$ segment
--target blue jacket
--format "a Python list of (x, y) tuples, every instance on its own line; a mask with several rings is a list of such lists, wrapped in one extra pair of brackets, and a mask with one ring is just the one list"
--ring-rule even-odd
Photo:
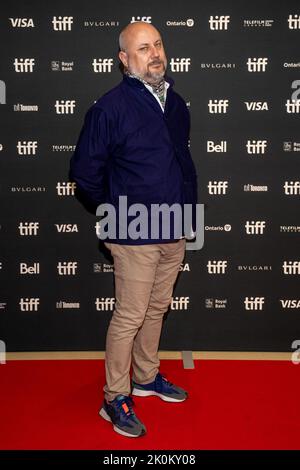
[[(140, 80), (124, 75), (122, 82), (105, 94), (88, 110), (70, 165), (70, 179), (76, 182), (76, 191), (81, 200), (94, 208), (103, 203), (110, 203), (115, 207), (118, 215), (118, 203), (120, 195), (127, 195), (127, 204), (141, 203), (150, 208), (150, 203), (167, 204), (179, 203), (183, 207), (183, 203), (197, 204), (197, 179), (195, 167), (188, 148), (190, 121), (189, 112), (185, 102), (173, 89), (174, 82), (170, 77), (165, 77), (169, 84), (164, 112), (155, 98)], [(127, 244), (140, 244), (168, 242), (175, 238), (172, 227), (169, 239), (162, 239), (161, 232), (159, 238), (154, 240), (150, 237), (135, 239), (119, 239), (117, 230), (116, 238), (111, 238), (106, 241)], [(152, 218), (149, 214), (149, 225)]]

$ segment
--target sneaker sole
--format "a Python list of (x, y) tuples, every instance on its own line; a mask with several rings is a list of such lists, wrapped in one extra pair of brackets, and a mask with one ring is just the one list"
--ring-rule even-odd
[(187, 395), (186, 397), (181, 399), (177, 399), (170, 397), (168, 397), (164, 395), (157, 392), (151, 391), (147, 391), (135, 388), (133, 388), (132, 393), (132, 395), (143, 397), (152, 396), (157, 396), (163, 400), (163, 401), (170, 402), (182, 402), (186, 400), (187, 399)]
[(104, 408), (101, 408), (100, 412), (99, 410), (99, 415), (107, 421), (112, 423), (114, 431), (124, 436), (134, 438), (143, 436), (146, 432), (146, 431), (138, 435), (134, 435), (126, 432), (122, 430), (114, 424), (113, 424), (111, 419), (109, 415), (107, 413)]

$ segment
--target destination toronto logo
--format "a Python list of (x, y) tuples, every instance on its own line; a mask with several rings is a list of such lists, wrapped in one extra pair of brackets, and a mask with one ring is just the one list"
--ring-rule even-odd
[(96, 215), (101, 219), (97, 224), (96, 236), (101, 240), (149, 240), (153, 241), (170, 240), (186, 238), (188, 242), (186, 246), (186, 250), (200, 250), (204, 244), (204, 204), (183, 204), (175, 203), (171, 205), (164, 203), (160, 204), (154, 203), (147, 205), (140, 203), (135, 203), (128, 206), (127, 196), (122, 194), (119, 199), (117, 207), (109, 203), (100, 204), (97, 208)]

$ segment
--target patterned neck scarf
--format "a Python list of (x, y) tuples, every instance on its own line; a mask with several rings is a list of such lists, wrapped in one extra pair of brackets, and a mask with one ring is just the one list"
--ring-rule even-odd
[(140, 77), (126, 70), (124, 73), (128, 76), (132, 78), (135, 78), (139, 80), (146, 85), (151, 86), (151, 87), (153, 91), (158, 97), (164, 109), (165, 103), (165, 81), (164, 77), (156, 84), (150, 83), (146, 81)]

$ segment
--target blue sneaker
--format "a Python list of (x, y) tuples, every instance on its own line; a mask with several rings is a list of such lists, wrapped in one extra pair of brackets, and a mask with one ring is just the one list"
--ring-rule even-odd
[(132, 409), (134, 403), (131, 397), (123, 395), (118, 395), (114, 400), (107, 402), (105, 399), (101, 409), (98, 414), (105, 419), (113, 424), (113, 429), (118, 433), (124, 436), (129, 437), (138, 437), (143, 435), (146, 433), (146, 429), (144, 425), (137, 417)]
[(132, 395), (143, 397), (150, 396), (154, 395), (159, 397), (163, 400), (169, 402), (180, 402), (184, 401), (188, 397), (188, 393), (186, 391), (170, 382), (158, 372), (154, 381), (148, 384), (139, 384), (133, 381), (132, 382), (133, 388)]

